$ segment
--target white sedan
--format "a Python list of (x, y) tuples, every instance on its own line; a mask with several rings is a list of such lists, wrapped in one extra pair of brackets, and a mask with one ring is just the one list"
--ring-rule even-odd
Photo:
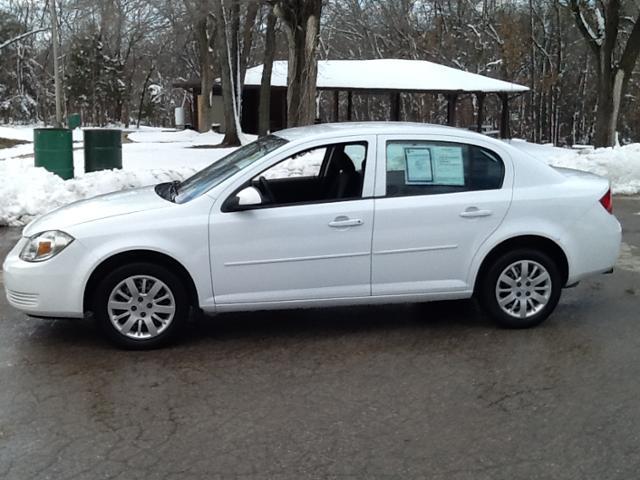
[(84, 318), (90, 311), (112, 341), (127, 348), (154, 348), (177, 336), (191, 309), (213, 312), (476, 298), (501, 327), (522, 328), (540, 324), (558, 304), (561, 290), (590, 275), (611, 271), (619, 253), (622, 229), (613, 214), (609, 181), (591, 174), (550, 167), (503, 142), (464, 130), (437, 126), (395, 123), (329, 124), (280, 131), (239, 149), (186, 180), (100, 196), (63, 207), (31, 222), (3, 264), (4, 282), (9, 303), (31, 316)]

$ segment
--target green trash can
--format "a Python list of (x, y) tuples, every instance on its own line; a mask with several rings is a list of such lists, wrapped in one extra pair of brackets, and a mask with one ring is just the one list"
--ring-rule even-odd
[(38, 128), (34, 130), (34, 141), (35, 167), (42, 167), (66, 180), (73, 178), (74, 174), (72, 136), (71, 130), (60, 128)]
[(85, 173), (110, 169), (122, 169), (122, 134), (121, 130), (115, 129), (84, 129), (84, 159)]
[(72, 113), (74, 114), (70, 114), (67, 118), (67, 124), (68, 128), (72, 130), (81, 126), (81, 115), (78, 113)]

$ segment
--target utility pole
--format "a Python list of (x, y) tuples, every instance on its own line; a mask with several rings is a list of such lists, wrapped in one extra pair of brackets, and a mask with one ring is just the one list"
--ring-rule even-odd
[(53, 55), (54, 67), (55, 101), (56, 107), (56, 116), (55, 127), (60, 128), (62, 127), (62, 86), (59, 69), (59, 47), (58, 24), (55, 2), (55, 0), (49, 0), (51, 22), (52, 34)]

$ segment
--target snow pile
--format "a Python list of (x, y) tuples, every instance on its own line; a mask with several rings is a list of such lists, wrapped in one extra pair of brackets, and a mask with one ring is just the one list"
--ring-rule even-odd
[[(34, 167), (32, 143), (0, 150), (0, 225), (21, 226), (37, 216), (69, 203), (104, 193), (155, 184), (168, 181), (185, 179), (231, 152), (235, 148), (191, 148), (195, 146), (220, 143), (222, 135), (211, 132), (203, 134), (191, 131), (163, 131), (159, 129), (145, 128), (130, 134), (135, 140), (131, 143), (123, 143), (123, 169), (84, 173), (84, 153), (80, 144), (74, 143), (74, 170), (76, 178), (66, 181), (42, 168)], [(33, 126), (20, 127), (0, 127), (0, 137), (24, 140), (33, 140)], [(74, 137), (82, 138), (82, 130), (75, 130)]]
[(613, 194), (631, 195), (640, 193), (640, 144), (631, 144), (626, 146), (611, 148), (603, 148), (592, 150), (586, 149), (554, 156), (548, 161), (551, 165), (587, 171), (610, 179), (612, 186)]
[(0, 178), (11, 180), (0, 183), (0, 225), (17, 226), (24, 225), (37, 216), (69, 203), (104, 193), (150, 185), (168, 181), (184, 179), (196, 172), (196, 168), (184, 167), (171, 169), (129, 170), (111, 170), (84, 174), (76, 178), (66, 181), (42, 168), (26, 166), (21, 162), (0, 162)]
[(593, 149), (595, 148), (587, 146), (575, 149), (561, 148), (550, 145), (542, 145), (534, 144), (521, 140), (511, 140), (509, 144), (553, 166), (576, 169), (596, 174), (608, 178), (611, 182), (613, 194), (632, 195), (640, 193), (640, 144), (631, 144), (620, 147)]
[[(149, 143), (190, 143), (201, 135), (210, 135), (208, 134), (201, 134), (193, 130), (167, 131), (158, 130), (156, 131), (142, 131), (130, 133), (127, 135), (128, 139), (134, 142)], [(220, 143), (223, 137), (219, 134), (213, 134), (220, 138), (213, 143)]]
[[(133, 142), (152, 143), (188, 143), (193, 146), (213, 146), (221, 144), (224, 138), (223, 134), (217, 133), (212, 131), (204, 133), (200, 133), (193, 130), (184, 130), (180, 131), (170, 130), (158, 130), (154, 131), (141, 131), (128, 134), (128, 139)], [(243, 134), (239, 136), (242, 144), (250, 143), (256, 139), (258, 136)]]

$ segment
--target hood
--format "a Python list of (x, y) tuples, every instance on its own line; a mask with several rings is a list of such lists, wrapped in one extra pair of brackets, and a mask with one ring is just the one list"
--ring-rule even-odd
[(160, 197), (155, 191), (155, 186), (141, 188), (106, 194), (73, 203), (55, 210), (36, 219), (27, 225), (23, 231), (23, 236), (30, 236), (48, 230), (63, 230), (71, 226), (106, 218), (161, 208), (168, 208), (174, 204)]

